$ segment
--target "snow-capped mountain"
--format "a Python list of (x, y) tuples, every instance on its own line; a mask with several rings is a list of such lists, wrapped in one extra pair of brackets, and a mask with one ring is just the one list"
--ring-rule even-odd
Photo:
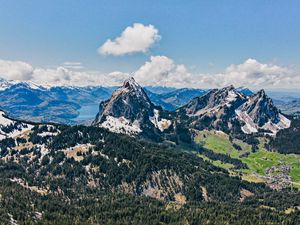
[(23, 81), (13, 80), (9, 80), (1, 79), (0, 77), (0, 91), (3, 91), (12, 87), (13, 86), (21, 86), (26, 87), (32, 89), (38, 89), (43, 90), (49, 88), (46, 86), (42, 86), (30, 81)]
[(94, 120), (93, 125), (106, 128), (114, 132), (120, 133), (124, 133), (134, 135), (151, 130), (151, 132), (155, 132), (159, 131), (162, 132), (170, 127), (171, 121), (166, 118), (162, 118), (163, 110), (159, 107), (157, 107), (151, 102), (143, 88), (132, 78), (128, 78), (130, 79), (125, 80), (123, 86), (114, 91), (110, 99), (100, 103), (99, 112)]
[(240, 107), (236, 110), (237, 118), (245, 124), (241, 129), (246, 133), (252, 133), (256, 132), (260, 129), (266, 130), (271, 132), (272, 134), (276, 134), (277, 131), (281, 129), (288, 128), (292, 122), (283, 115), (282, 115), (273, 103), (272, 99), (267, 96), (264, 90), (260, 90), (260, 91), (253, 95), (249, 97), (245, 103)]

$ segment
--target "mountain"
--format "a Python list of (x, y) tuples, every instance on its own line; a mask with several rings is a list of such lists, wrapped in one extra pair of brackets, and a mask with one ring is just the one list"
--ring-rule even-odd
[(236, 111), (239, 120), (245, 123), (242, 129), (244, 133), (253, 133), (258, 132), (259, 129), (268, 131), (272, 134), (276, 134), (280, 129), (284, 129), (290, 127), (291, 121), (281, 114), (273, 103), (272, 99), (267, 96), (264, 90), (260, 90), (260, 91), (253, 95), (249, 97), (247, 101), (240, 107)]
[[(103, 101), (109, 99), (112, 93), (118, 87), (111, 87), (91, 86), (83, 87), (63, 86), (51, 87), (39, 85), (29, 81), (25, 82), (17, 81), (9, 81), (2, 79), (0, 81), (0, 107), (4, 110), (12, 117), (24, 120), (28, 120), (38, 122), (54, 122), (72, 124), (76, 124), (81, 123), (86, 124), (90, 124), (98, 110), (99, 101)], [(184, 105), (194, 98), (205, 94), (208, 90), (184, 88), (180, 89), (164, 87), (145, 87), (144, 90), (151, 101), (155, 106), (160, 106), (165, 110), (172, 111)], [(297, 99), (293, 98), (292, 102), (281, 101), (275, 99), (276, 104), (283, 113), (290, 114), (297, 114), (299, 108), (297, 103)], [(235, 89), (246, 96), (250, 96), (252, 92), (247, 88), (240, 87)], [(283, 93), (285, 97), (289, 93)], [(277, 96), (281, 96), (276, 91)]]
[(246, 100), (246, 96), (237, 91), (233, 86), (229, 86), (221, 89), (214, 89), (203, 95), (195, 98), (177, 110), (178, 115), (187, 115), (190, 121), (188, 125), (192, 128), (199, 129), (211, 128), (218, 129), (225, 131), (229, 131), (235, 118), (235, 109), (242, 105)]
[[(233, 87), (232, 85), (221, 89), (214, 89), (204, 94), (198, 90), (194, 91), (201, 95), (192, 99), (185, 105), (174, 111), (166, 111), (161, 108), (153, 104), (142, 87), (133, 80), (135, 79), (131, 78), (124, 82), (123, 86), (114, 91), (111, 98), (108, 100), (101, 102), (98, 115), (92, 125), (108, 128), (111, 131), (133, 135), (150, 135), (159, 136), (161, 133), (177, 135), (182, 135), (184, 130), (188, 135), (188, 130), (193, 129), (201, 130), (210, 128), (211, 129), (221, 130), (227, 133), (243, 133), (247, 134), (260, 132), (275, 135), (280, 129), (284, 129), (290, 127), (290, 120), (280, 113), (280, 112), (263, 90), (249, 96), (244, 95), (241, 91)], [(192, 91), (188, 89), (173, 91), (169, 96), (174, 96), (174, 91), (177, 96)]]
[(132, 135), (136, 135), (140, 133), (147, 135), (150, 133), (158, 133), (163, 132), (171, 126), (171, 120), (165, 118), (161, 115), (165, 114), (161, 108), (156, 106), (151, 102), (143, 88), (138, 84), (137, 84), (133, 78), (125, 79), (123, 86), (122, 86), (113, 92), (111, 98), (100, 103), (99, 111), (92, 125), (106, 128), (117, 133), (124, 133)]
[[(253, 123), (266, 129), (265, 124), (279, 124), (283, 116), (262, 90), (248, 98), (231, 86), (220, 89), (214, 89), (203, 95), (195, 98), (174, 112), (166, 111), (152, 103), (143, 88), (130, 77), (123, 85), (113, 92), (111, 98), (100, 103), (99, 112), (92, 126), (48, 124), (35, 124), (10, 118), (1, 110), (0, 116), (0, 221), (4, 224), (58, 224), (103, 224), (138, 224), (142, 223), (149, 224), (204, 224), (208, 222), (218, 224), (299, 224), (299, 210), (300, 192), (296, 189), (299, 184), (298, 146), (289, 149), (294, 155), (282, 155), (274, 151), (277, 143), (281, 144), (280, 149), (292, 144), (292, 138), (297, 138), (300, 123), (293, 120), (291, 127), (277, 131), (281, 136), (278, 142), (271, 142), (278, 137), (262, 136), (257, 140), (256, 145), (262, 144), (261, 139), (271, 140), (269, 152), (262, 147), (253, 152), (250, 145), (240, 139), (220, 131), (230, 131), (237, 126), (245, 126), (236, 111), (243, 112)], [(177, 141), (178, 136), (185, 136), (192, 138), (197, 137), (198, 141), (188, 144)], [(254, 139), (257, 137), (250, 132), (246, 135)], [(202, 146), (206, 141), (211, 141), (208, 145)]]
[(290, 120), (280, 113), (280, 112), (273, 103), (272, 99), (269, 98), (263, 90), (260, 91), (250, 96), (246, 96), (244, 95), (232, 86), (231, 86), (220, 89), (214, 89), (202, 96), (193, 99), (185, 105), (177, 110), (179, 115), (189, 115), (189, 122), (191, 128), (200, 129), (204, 129), (211, 128), (224, 131), (228, 133), (240, 130), (246, 134), (261, 132), (264, 132), (273, 135), (277, 133), (280, 129), (284, 129), (290, 127)]
[(195, 97), (201, 96), (207, 92), (206, 90), (198, 89), (185, 88), (181, 88), (165, 94), (161, 95), (161, 99), (162, 101), (172, 105), (173, 107), (172, 111), (173, 110), (176, 109), (182, 106), (188, 102)]
[[(82, 107), (93, 105), (97, 107), (99, 99), (106, 100), (111, 94), (114, 88), (96, 87), (44, 87), (31, 82), (9, 81), (1, 79), (0, 84), (0, 108), (6, 111), (10, 116), (24, 120), (29, 120), (37, 122), (53, 122), (73, 124), (75, 123)], [(92, 114), (91, 118), (95, 116)]]
[(203, 95), (203, 94), (207, 92), (206, 90), (198, 89), (187, 88), (175, 89), (170, 89), (168, 92), (166, 91), (162, 93), (160, 92), (154, 92), (157, 90), (153, 88), (149, 90), (146, 86), (145, 90), (150, 99), (154, 104), (162, 107), (163, 109), (171, 111), (176, 109), (181, 106), (185, 104), (193, 98), (197, 96)]

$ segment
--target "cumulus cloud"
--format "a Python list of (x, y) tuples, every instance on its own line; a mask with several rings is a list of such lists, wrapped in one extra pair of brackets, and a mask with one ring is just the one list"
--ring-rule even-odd
[(109, 39), (100, 47), (98, 49), (98, 53), (105, 55), (117, 55), (115, 56), (121, 55), (139, 52), (145, 52), (156, 42), (161, 38), (157, 29), (152, 25), (146, 26), (140, 23), (136, 23), (132, 26), (128, 26), (121, 34), (121, 35), (113, 40)]
[(240, 64), (233, 64), (227, 67), (223, 72), (214, 74), (203, 74), (199, 73), (195, 74), (190, 73), (184, 65), (175, 64), (173, 60), (165, 56), (152, 56), (149, 61), (139, 68), (135, 74), (135, 79), (144, 85), (158, 85), (178, 87), (210, 88), (218, 87), (222, 87), (233, 84), (237, 87), (240, 86), (246, 86), (250, 88), (292, 88), (299, 89), (300, 85), (300, 74), (297, 73), (289, 68), (271, 64), (265, 64), (251, 58)]
[(113, 86), (120, 85), (125, 78), (129, 77), (129, 74), (119, 72), (115, 72), (107, 74), (100, 73), (96, 71), (76, 71), (63, 67), (58, 67), (54, 69), (47, 69), (39, 68), (35, 69), (33, 73), (33, 77), (32, 81), (39, 84), (43, 85), (52, 86), (106, 86)]
[(31, 65), (25, 62), (20, 61), (16, 61), (0, 60), (0, 77), (8, 80), (31, 81), (41, 85), (48, 86), (81, 86), (96, 85), (111, 86), (120, 85), (123, 80), (130, 76), (129, 74), (118, 72), (114, 72), (109, 74), (105, 74), (95, 71), (78, 71), (78, 69), (71, 68), (67, 68), (68, 65), (62, 64), (66, 66), (60, 66), (56, 68), (35, 68)]
[(291, 71), (287, 68), (271, 64), (265, 64), (261, 63), (254, 59), (249, 58), (244, 63), (237, 65), (231, 65), (226, 68), (223, 80), (224, 80), (224, 83), (228, 83), (228, 82), (233, 84), (237, 83), (239, 85), (248, 86), (250, 81), (252, 86), (275, 86), (280, 85), (280, 82), (287, 76), (292, 76)]
[(0, 60), (0, 77), (5, 79), (18, 80), (28, 80), (32, 79), (32, 77), (33, 67), (29, 64), (25, 62), (19, 61)]
[(140, 83), (144, 85), (153, 85), (172, 86), (179, 86), (183, 83), (187, 83), (190, 75), (184, 65), (176, 65), (173, 60), (165, 56), (151, 56), (149, 61), (140, 67), (134, 74), (135, 79)]
[(171, 59), (165, 56), (151, 56), (150, 59), (137, 69), (134, 73), (130, 73), (119, 71), (104, 74), (97, 71), (85, 71), (69, 68), (66, 65), (55, 68), (35, 68), (31, 65), (25, 62), (17, 61), (0, 60), (0, 77), (10, 80), (32, 81), (38, 84), (52, 86), (70, 85), (77, 86), (97, 85), (108, 86), (114, 86), (122, 84), (124, 80), (130, 76), (134, 76), (137, 81), (142, 85), (182, 87), (207, 88), (223, 87), (232, 84), (237, 87), (244, 86), (255, 89), (262, 88), (300, 89), (300, 74), (295, 70), (289, 67), (284, 67), (272, 64), (268, 64), (262, 63), (254, 59), (247, 59), (242, 63), (229, 65), (223, 72), (212, 74), (191, 73), (183, 64), (177, 64)]

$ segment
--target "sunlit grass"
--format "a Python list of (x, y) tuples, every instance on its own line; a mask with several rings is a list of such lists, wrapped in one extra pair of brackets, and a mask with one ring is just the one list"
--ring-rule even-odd
[[(289, 175), (291, 176), (292, 180), (296, 186), (300, 186), (300, 156), (293, 154), (281, 154), (277, 152), (273, 152), (267, 151), (264, 147), (265, 138), (260, 138), (259, 150), (256, 152), (251, 152), (251, 146), (248, 144), (240, 140), (234, 140), (233, 142), (241, 146), (242, 150), (239, 151), (233, 147), (228, 135), (222, 132), (210, 131), (204, 130), (206, 131), (200, 131), (195, 140), (198, 143), (204, 147), (218, 153), (229, 155), (230, 157), (238, 159), (247, 164), (247, 166), (250, 168), (242, 170), (243, 174), (243, 179), (250, 181), (257, 182), (264, 181), (259, 177), (257, 175), (255, 179), (255, 174), (264, 176), (267, 169), (278, 165), (283, 163), (291, 167)], [(229, 170), (234, 169), (231, 166), (214, 161), (213, 164)], [(245, 153), (250, 154), (246, 157), (241, 157)]]

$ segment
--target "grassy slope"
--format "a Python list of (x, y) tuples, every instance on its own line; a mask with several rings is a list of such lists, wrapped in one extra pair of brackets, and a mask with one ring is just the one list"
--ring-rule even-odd
[[(286, 155), (275, 152), (270, 152), (266, 150), (263, 146), (264, 139), (260, 140), (259, 152), (251, 153), (251, 146), (239, 140), (235, 140), (233, 141), (242, 147), (241, 151), (236, 150), (232, 145), (229, 140), (228, 135), (221, 132), (209, 131), (201, 131), (195, 139), (197, 143), (201, 144), (201, 145), (218, 153), (226, 154), (233, 158), (239, 159), (248, 165), (249, 169), (243, 170), (243, 178), (249, 181), (256, 182), (260, 182), (264, 180), (255, 174), (261, 175), (265, 175), (266, 169), (284, 162), (291, 166), (292, 168), (289, 174), (294, 182), (299, 183), (300, 181), (300, 156), (288, 154)], [(223, 164), (217, 161), (212, 163), (229, 170), (232, 168), (230, 165)], [(247, 152), (249, 153), (248, 157), (239, 157)]]

